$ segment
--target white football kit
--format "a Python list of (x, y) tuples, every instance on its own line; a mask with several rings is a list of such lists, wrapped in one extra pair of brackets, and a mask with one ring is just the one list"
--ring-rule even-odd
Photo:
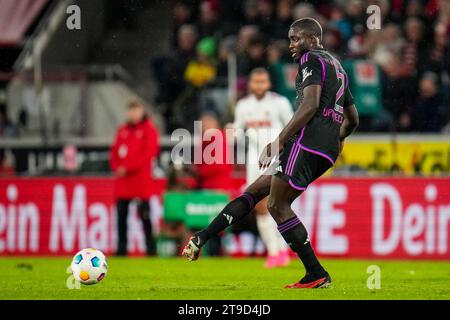
[(265, 96), (259, 101), (254, 95), (249, 95), (238, 102), (235, 111), (234, 129), (245, 129), (248, 137), (248, 146), (246, 158), (246, 175), (247, 185), (253, 183), (262, 173), (258, 165), (258, 160), (260, 155), (264, 148), (271, 142), (275, 140), (281, 131), (291, 119), (293, 115), (292, 107), (288, 99), (274, 92), (267, 92)]

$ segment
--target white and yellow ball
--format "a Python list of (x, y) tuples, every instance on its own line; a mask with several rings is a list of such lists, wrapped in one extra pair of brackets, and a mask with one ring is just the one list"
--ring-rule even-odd
[(72, 273), (75, 279), (81, 283), (86, 285), (90, 285), (95, 284), (99, 282), (106, 276), (107, 270), (107, 261), (105, 255), (101, 251), (91, 248), (80, 250), (75, 256), (72, 261), (71, 267)]

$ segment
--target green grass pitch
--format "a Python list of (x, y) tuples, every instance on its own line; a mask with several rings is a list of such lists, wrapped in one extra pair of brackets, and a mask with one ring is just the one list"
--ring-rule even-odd
[[(204, 258), (196, 262), (188, 262), (182, 259), (144, 258), (112, 258), (108, 260), (109, 268), (106, 278), (99, 284), (71, 290), (67, 288), (67, 278), (71, 275), (66, 273), (71, 258), (0, 258), (0, 299), (174, 299), (178, 300), (201, 299), (227, 300), (244, 299), (268, 299), (272, 300), (285, 299), (450, 299), (450, 262), (386, 261), (338, 260), (323, 259), (323, 263), (333, 278), (333, 285), (327, 289), (312, 290), (308, 289), (298, 290), (283, 289), (283, 285), (296, 281), (305, 273), (299, 262), (294, 261), (289, 267), (269, 270), (262, 268), (263, 259)], [(381, 289), (369, 290), (366, 284), (369, 275), (366, 268), (371, 265), (378, 265), (381, 271)]]

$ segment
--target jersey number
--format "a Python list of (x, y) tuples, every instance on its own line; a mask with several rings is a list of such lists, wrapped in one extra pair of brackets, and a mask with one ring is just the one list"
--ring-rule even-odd
[(336, 95), (335, 106), (335, 111), (340, 112), (338, 113), (343, 113), (343, 106), (339, 105), (338, 102), (344, 93), (345, 80), (345, 76), (342, 72), (338, 71), (337, 70), (337, 74), (338, 82), (341, 81), (341, 84), (338, 91)]

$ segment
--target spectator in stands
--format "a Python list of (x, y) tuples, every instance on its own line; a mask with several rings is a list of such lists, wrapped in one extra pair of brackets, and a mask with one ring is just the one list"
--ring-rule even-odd
[(293, 9), (293, 19), (295, 20), (307, 17), (313, 17), (317, 18), (317, 14), (316, 11), (312, 5), (308, 3), (298, 3)]
[(271, 33), (273, 39), (286, 39), (287, 35), (287, 31), (290, 27), (293, 21), (292, 16), (292, 0), (279, 0), (277, 6), (277, 18), (273, 21)]
[(405, 15), (408, 17), (419, 17), (425, 15), (424, 8), (421, 1), (419, 0), (411, 0), (406, 3)]
[[(179, 28), (178, 33), (176, 38), (177, 42), (175, 49), (172, 55), (166, 58), (156, 59), (153, 64), (155, 69), (155, 76), (159, 82), (159, 91), (158, 102), (165, 103), (170, 105), (177, 99), (177, 93), (180, 93), (183, 89), (185, 84), (182, 76), (187, 66), (188, 62), (194, 58), (196, 54), (197, 32), (194, 26), (190, 25), (184, 25)], [(165, 117), (170, 119), (170, 114)]]
[(198, 43), (197, 48), (197, 58), (189, 62), (184, 74), (185, 79), (187, 83), (197, 88), (200, 88), (206, 85), (210, 82), (213, 81), (216, 75), (216, 68), (214, 59), (216, 50), (215, 40), (211, 36), (203, 39)]
[(345, 13), (341, 6), (336, 5), (331, 8), (329, 27), (335, 28), (339, 30), (342, 37), (346, 40), (350, 39), (352, 35), (352, 28), (351, 24), (347, 18), (345, 17)]
[(247, 77), (250, 72), (254, 69), (260, 67), (267, 68), (266, 50), (265, 43), (262, 37), (256, 37), (251, 39), (248, 45), (247, 49), (245, 53), (238, 56), (238, 74), (241, 76)]
[(418, 80), (423, 71), (427, 63), (427, 59), (426, 54), (428, 50), (427, 44), (424, 40), (424, 35), (425, 31), (424, 26), (421, 20), (412, 16), (405, 21), (404, 28), (406, 40), (400, 61), (399, 80), (394, 88), (398, 91), (396, 92), (402, 96), (397, 103), (396, 109), (401, 111), (396, 113), (401, 130), (405, 131), (409, 130), (411, 123), (409, 117), (409, 113), (404, 110), (403, 109), (413, 105), (417, 94)]
[(238, 39), (237, 55), (243, 55), (247, 51), (249, 44), (251, 40), (259, 36), (259, 31), (256, 25), (249, 25), (243, 27), (239, 30)]
[(348, 58), (364, 58), (367, 54), (368, 50), (367, 49), (367, 37), (364, 32), (365, 31), (363, 27), (359, 25), (359, 26), (353, 28), (352, 30), (353, 36), (348, 40), (347, 45), (348, 50), (347, 55)]
[(273, 2), (269, 0), (259, 0), (258, 5), (258, 9), (260, 20), (260, 31), (266, 36), (264, 37), (270, 38), (273, 31), (273, 22), (275, 15)]
[(449, 72), (448, 66), (450, 65), (450, 47), (448, 41), (446, 26), (443, 24), (437, 24), (434, 30), (434, 42), (427, 55), (428, 57), (427, 69), (439, 75), (440, 75), (443, 70)]
[(198, 32), (199, 34), (199, 38), (212, 37), (218, 39), (222, 36), (222, 32), (220, 26), (219, 15), (218, 17), (219, 4), (217, 0), (205, 0), (201, 2), (200, 9), (200, 13), (199, 22), (197, 25)]
[(400, 27), (397, 24), (391, 23), (385, 25), (381, 34), (380, 40), (381, 40), (376, 49), (380, 51), (384, 51), (391, 52), (398, 56), (401, 54), (402, 48), (404, 45), (405, 41), (402, 36)]
[(177, 54), (177, 58), (182, 60), (185, 63), (195, 55), (195, 50), (198, 37), (197, 31), (195, 27), (191, 25), (184, 25), (180, 27), (178, 34)]
[(190, 61), (183, 73), (184, 79), (184, 86), (178, 96), (173, 106), (173, 120), (176, 126), (185, 128), (189, 130), (193, 130), (194, 121), (198, 119), (200, 115), (199, 99), (201, 90), (214, 81), (217, 71), (215, 61), (216, 46), (215, 41), (212, 37), (208, 37), (201, 40), (197, 46), (197, 56)]
[(397, 23), (401, 22), (404, 11), (404, 1), (390, 1), (391, 8), (390, 9), (390, 21), (388, 22), (393, 22)]
[(414, 17), (420, 19), (422, 23), (426, 23), (430, 22), (426, 13), (425, 7), (424, 6), (421, 0), (411, 0), (406, 3), (405, 16), (408, 17)]
[(217, 74), (214, 84), (215, 87), (226, 87), (228, 84), (228, 60), (230, 56), (236, 51), (236, 44), (237, 40), (234, 36), (230, 36), (225, 38), (220, 42), (218, 50)]
[(281, 40), (277, 40), (270, 43), (267, 47), (267, 60), (269, 67), (275, 65), (276, 65), (282, 61), (284, 57), (284, 53), (286, 52), (286, 41)]
[(177, 1), (174, 7), (173, 24), (173, 44), (175, 48), (178, 48), (177, 38), (179, 33), (180, 28), (184, 25), (187, 25), (193, 23), (193, 9), (191, 5), (185, 1)]
[(166, 58), (156, 59), (153, 63), (154, 73), (159, 85), (157, 100), (164, 108), (163, 113), (166, 123), (167, 129), (170, 133), (181, 125), (177, 122), (174, 107), (179, 96), (184, 91), (186, 84), (183, 75), (189, 62), (194, 59), (196, 54), (197, 32), (194, 26), (190, 25), (184, 25), (179, 28), (177, 39), (177, 48), (172, 55)]
[(421, 132), (438, 132), (446, 125), (448, 118), (448, 106), (444, 106), (439, 90), (438, 75), (428, 72), (421, 77), (419, 84), (419, 88), (420, 96), (414, 107), (412, 114), (413, 114), (413, 130)]
[(146, 249), (148, 255), (153, 255), (155, 251), (150, 212), (149, 200), (152, 188), (152, 163), (159, 152), (158, 133), (152, 121), (146, 114), (144, 105), (138, 101), (131, 101), (128, 106), (127, 113), (127, 123), (119, 128), (111, 149), (110, 165), (116, 176), (115, 185), (115, 194), (117, 207), (118, 221), (118, 238), (117, 255), (127, 255), (127, 221), (129, 206), (132, 201), (136, 201), (138, 214), (142, 221), (146, 240)]
[(415, 77), (420, 74), (426, 64), (427, 60), (427, 55), (428, 47), (427, 43), (424, 38), (425, 32), (425, 28), (422, 21), (420, 19), (413, 17), (407, 19), (404, 25), (404, 28), (406, 40), (405, 46), (403, 50), (402, 61), (403, 63), (401, 71), (401, 75), (405, 77)]
[(381, 67), (388, 77), (392, 78), (396, 78), (400, 77), (400, 57), (402, 49), (404, 45), (404, 40), (401, 36), (401, 29), (395, 24), (390, 23), (385, 26), (382, 32), (374, 32), (371, 37), (374, 42), (370, 45), (373, 47), (366, 46), (367, 50), (372, 52), (371, 56)]
[(393, 24), (387, 24), (382, 32), (372, 32), (369, 39), (373, 40), (373, 59), (380, 65), (384, 72), (385, 76), (383, 83), (383, 103), (385, 108), (394, 116), (396, 129), (402, 131), (406, 131), (410, 130), (412, 123), (410, 108), (415, 102), (418, 83), (418, 66), (425, 67), (423, 36), (424, 29), (421, 21), (416, 18), (409, 18), (405, 24), (405, 28), (406, 42), (401, 38), (399, 28)]
[[(383, 71), (382, 89), (384, 106), (393, 117), (393, 122), (399, 131), (410, 131), (412, 122), (410, 110), (414, 107), (419, 94), (418, 88), (419, 80), (424, 72), (431, 71), (437, 74), (442, 85), (441, 95), (445, 105), (450, 98), (449, 82), (444, 81), (450, 73), (450, 52), (448, 42), (448, 36), (450, 29), (450, 4), (445, 1), (430, 1), (426, 3), (421, 0), (399, 1), (374, 0), (369, 3), (380, 6), (382, 19), (382, 30), (368, 30), (366, 26), (367, 17), (366, 8), (369, 2), (362, 0), (329, 0), (325, 1), (313, 0), (308, 2), (291, 0), (196, 0), (192, 6), (195, 10), (191, 16), (198, 15), (199, 21), (197, 25), (203, 34), (214, 35), (219, 46), (217, 81), (225, 79), (228, 72), (227, 58), (230, 53), (229, 46), (222, 45), (222, 40), (230, 35), (238, 37), (236, 52), (238, 65), (237, 94), (245, 93), (246, 75), (252, 67), (272, 65), (282, 66), (281, 70), (287, 71), (284, 60), (280, 65), (278, 49), (269, 42), (285, 38), (292, 20), (307, 17), (313, 17), (319, 20), (324, 28), (324, 41), (327, 49), (342, 58), (374, 59)], [(434, 28), (434, 41), (432, 46), (427, 41), (432, 35), (427, 34)], [(206, 30), (202, 25), (209, 22), (215, 22)], [(183, 72), (173, 73), (173, 79), (179, 77)], [(220, 24), (220, 32), (212, 31)], [(261, 44), (260, 39), (264, 39), (269, 45)], [(168, 92), (183, 92), (183, 90), (171, 90)]]
[(448, 26), (444, 21), (440, 22), (435, 26), (434, 35), (434, 42), (433, 46), (430, 50), (429, 55), (430, 59), (428, 69), (433, 72), (439, 75), (441, 82), (441, 91), (444, 103), (444, 105), (450, 106), (450, 81), (445, 79), (450, 77), (450, 46), (449, 42), (450, 34), (450, 2), (448, 6), (449, 15)]
[(341, 60), (344, 53), (344, 46), (343, 39), (341, 33), (338, 29), (333, 28), (329, 28), (324, 31), (323, 38), (323, 44), (326, 49), (338, 59)]
[(361, 27), (365, 28), (366, 22), (365, 6), (363, 1), (359, 0), (349, 0), (346, 6), (346, 11), (347, 19), (349, 22), (353, 31), (353, 32), (357, 32)]
[(259, 27), (260, 27), (260, 21), (261, 23), (258, 7), (258, 0), (243, 0), (243, 5), (244, 25), (255, 25)]

